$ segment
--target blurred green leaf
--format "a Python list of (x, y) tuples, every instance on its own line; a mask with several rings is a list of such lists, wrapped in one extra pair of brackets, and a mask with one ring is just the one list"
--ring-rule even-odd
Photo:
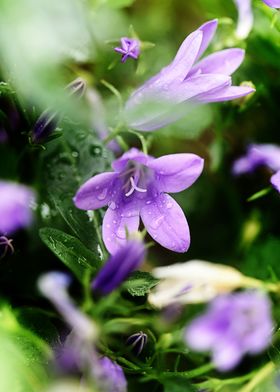
[(164, 378), (160, 379), (164, 387), (164, 392), (193, 392), (197, 391), (197, 389), (193, 387), (187, 379), (178, 375), (179, 376), (171, 376)]
[(121, 8), (131, 6), (134, 2), (136, 0), (105, 0), (107, 5), (110, 7), (115, 8)]
[(144, 296), (150, 292), (151, 288), (152, 288), (158, 284), (159, 280), (153, 277), (150, 273), (146, 272), (136, 271), (130, 276), (126, 282), (123, 287), (128, 291), (130, 295), (135, 296)]
[(89, 272), (92, 273), (100, 266), (100, 261), (99, 257), (85, 247), (78, 239), (59, 230), (50, 228), (44, 228), (40, 230), (40, 236), (42, 240), (53, 252), (74, 274), (83, 284), (85, 278)]

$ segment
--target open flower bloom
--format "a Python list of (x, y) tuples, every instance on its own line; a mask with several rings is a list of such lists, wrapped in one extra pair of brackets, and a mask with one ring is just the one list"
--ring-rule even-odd
[(0, 181), (0, 234), (6, 235), (7, 234), (13, 234), (16, 230), (27, 227), (31, 224), (32, 220), (32, 215), (31, 206), (35, 199), (35, 196), (32, 190), (26, 186), (12, 182)]
[(253, 291), (249, 291), (239, 293), (229, 294), (217, 298), (210, 304), (206, 313), (194, 320), (186, 329), (185, 338), (189, 347), (196, 351), (211, 351), (213, 362), (219, 370), (224, 371), (230, 370), (236, 366), (245, 354), (257, 354), (263, 351), (270, 343), (273, 330), (273, 324), (271, 314), (271, 306), (269, 298), (263, 294)]
[(112, 255), (96, 276), (92, 284), (92, 288), (97, 291), (103, 294), (108, 294), (120, 286), (123, 282), (129, 275), (132, 272), (138, 268), (144, 260), (146, 253), (145, 247), (143, 243), (138, 240), (128, 240), (126, 244), (120, 248), (116, 254)]
[(273, 8), (280, 8), (280, 0), (263, 0), (264, 3), (269, 6)]
[(78, 208), (86, 210), (93, 210), (109, 205), (103, 221), (103, 240), (109, 252), (114, 254), (126, 241), (127, 233), (138, 231), (140, 217), (152, 238), (163, 246), (177, 252), (186, 252), (190, 243), (190, 237), (188, 223), (181, 208), (172, 197), (167, 194), (169, 192), (174, 193), (182, 191), (192, 185), (203, 171), (203, 159), (193, 154), (176, 154), (163, 156), (156, 159), (141, 152), (134, 147), (112, 163), (114, 171), (96, 175), (80, 187), (74, 199), (74, 203)]
[(168, 266), (155, 268), (152, 272), (154, 276), (161, 280), (149, 295), (148, 299), (149, 303), (156, 307), (161, 308), (177, 303), (185, 304), (190, 303), (201, 303), (209, 301), (218, 295), (232, 291), (242, 286), (245, 277), (237, 270), (232, 267), (200, 260), (192, 260), (187, 262), (175, 264)]
[(246, 39), (249, 34), (253, 26), (254, 19), (252, 9), (252, 0), (234, 0), (235, 3), (238, 10), (238, 22), (236, 32), (236, 36), (240, 39)]
[(124, 63), (129, 57), (135, 60), (137, 60), (140, 54), (140, 43), (137, 39), (124, 37), (120, 39), (121, 47), (116, 47), (114, 50), (119, 53), (122, 54), (121, 62)]
[(132, 94), (126, 104), (125, 115), (129, 126), (135, 129), (143, 131), (149, 131), (157, 129), (166, 125), (185, 115), (192, 106), (201, 103), (224, 101), (230, 100), (244, 96), (254, 91), (252, 88), (243, 86), (232, 86), (231, 74), (239, 67), (244, 58), (244, 50), (237, 48), (223, 50), (210, 55), (200, 61), (198, 61), (207, 48), (215, 33), (217, 26), (217, 20), (213, 20), (206, 23), (186, 38), (179, 49), (173, 61)]
[(276, 173), (271, 177), (270, 181), (274, 188), (280, 192), (280, 147), (276, 145), (272, 144), (251, 144), (248, 148), (246, 154), (234, 162), (232, 170), (234, 175), (239, 175), (252, 172), (258, 167), (262, 166), (266, 166)]

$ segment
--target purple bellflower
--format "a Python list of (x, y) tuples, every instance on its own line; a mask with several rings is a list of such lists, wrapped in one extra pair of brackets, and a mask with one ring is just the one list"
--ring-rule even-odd
[(206, 313), (196, 319), (187, 327), (185, 337), (187, 343), (189, 347), (196, 351), (211, 351), (214, 365), (221, 371), (228, 371), (235, 367), (241, 360), (244, 355), (249, 354), (257, 354), (263, 351), (270, 343), (273, 330), (273, 324), (271, 316), (271, 305), (269, 300), (264, 294), (252, 291), (230, 294), (218, 297), (211, 303)]
[(128, 242), (118, 250), (116, 254), (112, 255), (96, 276), (92, 284), (93, 290), (97, 291), (103, 294), (108, 294), (120, 286), (123, 281), (128, 277), (130, 273), (137, 269), (145, 259), (146, 252), (145, 247), (143, 243), (137, 240), (128, 240)]
[(270, 7), (275, 8), (280, 8), (280, 0), (263, 0), (264, 3)]
[(124, 63), (130, 57), (135, 60), (137, 60), (140, 54), (140, 43), (138, 39), (124, 37), (120, 39), (121, 47), (117, 47), (113, 49), (120, 54), (122, 54), (121, 62)]
[(232, 170), (233, 174), (239, 175), (252, 172), (258, 167), (262, 166), (266, 166), (276, 173), (271, 177), (270, 181), (274, 188), (280, 193), (280, 147), (276, 145), (272, 144), (251, 144), (248, 148), (246, 154), (234, 162)]
[(130, 127), (141, 131), (151, 131), (164, 126), (184, 116), (192, 106), (203, 103), (225, 101), (245, 96), (255, 90), (244, 86), (232, 86), (231, 74), (239, 67), (244, 58), (244, 51), (238, 48), (226, 49), (210, 55), (198, 61), (209, 45), (215, 33), (217, 26), (217, 20), (213, 20), (204, 24), (185, 39), (172, 62), (133, 93), (126, 103), (125, 116)]
[(99, 380), (101, 384), (102, 388), (102, 392), (104, 391), (109, 392), (127, 392), (127, 382), (122, 369), (117, 363), (111, 360), (107, 357), (103, 357), (99, 359), (99, 365), (101, 369)]
[(166, 194), (179, 192), (191, 186), (201, 174), (203, 167), (203, 159), (193, 154), (176, 154), (163, 156), (156, 159), (141, 152), (137, 148), (133, 148), (112, 163), (113, 172), (108, 172), (96, 175), (80, 187), (74, 199), (76, 207), (86, 210), (94, 210), (108, 205), (109, 207), (104, 217), (102, 230), (104, 243), (110, 253), (114, 253), (127, 241), (126, 234), (138, 231), (140, 217), (152, 238), (163, 246), (177, 252), (186, 252), (190, 244), (190, 236), (188, 224), (183, 211), (173, 198)]
[(238, 12), (238, 20), (236, 32), (236, 36), (240, 39), (246, 39), (249, 34), (253, 26), (254, 18), (252, 10), (252, 0), (233, 0), (236, 5)]
[(141, 331), (139, 332), (134, 334), (130, 336), (129, 337), (126, 342), (127, 345), (131, 346), (132, 349), (134, 349), (137, 356), (140, 355), (148, 340), (148, 335)]
[(14, 182), (0, 181), (0, 234), (5, 235), (14, 233), (17, 230), (22, 228), (27, 227), (31, 224), (32, 220), (32, 215), (31, 206), (35, 199), (35, 196), (32, 190), (26, 186), (15, 183)]

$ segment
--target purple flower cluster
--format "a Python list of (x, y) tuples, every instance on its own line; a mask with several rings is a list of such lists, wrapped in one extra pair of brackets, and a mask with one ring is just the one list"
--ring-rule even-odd
[(201, 174), (203, 167), (203, 159), (193, 154), (176, 154), (163, 156), (156, 159), (141, 152), (134, 147), (112, 163), (114, 171), (96, 175), (80, 187), (74, 199), (74, 203), (78, 208), (86, 210), (93, 210), (109, 205), (103, 221), (103, 238), (106, 246), (110, 253), (115, 253), (127, 240), (127, 232), (132, 233), (138, 230), (140, 217), (152, 238), (163, 246), (177, 252), (186, 252), (190, 243), (190, 237), (188, 223), (182, 210), (175, 200), (167, 194), (179, 192), (191, 186)]
[(274, 172), (275, 174), (271, 177), (270, 182), (279, 193), (280, 191), (280, 147), (276, 145), (272, 144), (252, 144), (248, 146), (246, 155), (242, 156), (234, 162), (232, 170), (234, 175), (240, 175), (246, 173), (251, 173), (257, 168), (261, 166), (266, 166)]
[(187, 328), (185, 336), (186, 341), (189, 347), (196, 351), (210, 351), (215, 365), (220, 371), (227, 371), (235, 367), (240, 361), (245, 354), (257, 354), (263, 351), (270, 343), (273, 330), (273, 325), (271, 315), (271, 305), (269, 299), (263, 294), (252, 291), (237, 293), (218, 297), (211, 303), (206, 313), (193, 321)]

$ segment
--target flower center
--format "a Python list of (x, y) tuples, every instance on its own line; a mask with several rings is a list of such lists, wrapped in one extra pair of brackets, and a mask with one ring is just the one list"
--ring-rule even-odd
[(137, 186), (133, 177), (132, 175), (130, 178), (131, 187), (130, 190), (124, 195), (128, 197), (129, 196), (135, 191), (137, 191), (143, 193), (147, 192), (147, 189), (141, 188)]
[(125, 194), (126, 198), (127, 197), (131, 196), (134, 192), (135, 191), (142, 193), (146, 193), (147, 191), (146, 186), (145, 188), (147, 177), (146, 179), (146, 174), (143, 167), (139, 165), (135, 166), (134, 164), (132, 168), (131, 165), (128, 169), (121, 174), (121, 177), (124, 177), (124, 183), (123, 187)]

